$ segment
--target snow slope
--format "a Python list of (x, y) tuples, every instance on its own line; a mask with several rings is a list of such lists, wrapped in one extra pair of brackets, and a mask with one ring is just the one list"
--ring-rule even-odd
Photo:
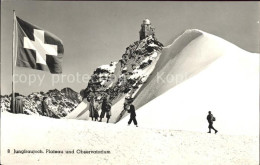
[[(2, 113), (1, 120), (1, 164), (65, 164), (89, 164), (94, 165), (98, 164), (115, 165), (119, 164), (130, 165), (136, 164), (141, 165), (175, 164), (186, 165), (203, 165), (259, 165), (258, 137), (254, 136), (211, 135), (206, 133), (199, 133), (191, 132), (156, 129), (139, 128), (94, 122), (75, 120), (61, 120), (53, 119), (41, 116), (33, 116), (17, 114), (11, 114), (7, 113)], [(14, 149), (19, 150), (42, 150), (43, 154), (14, 154)], [(87, 151), (98, 150), (110, 151), (110, 154), (78, 154), (77, 150)], [(68, 150), (74, 150), (74, 154), (54, 154), (46, 153), (46, 149), (63, 151)], [(6, 152), (10, 148), (10, 154)]]
[[(206, 117), (208, 111), (212, 111), (217, 120), (214, 125), (219, 131), (219, 133), (230, 134), (250, 134), (259, 135), (259, 54), (255, 54), (247, 52), (228, 42), (216, 36), (197, 30), (191, 30), (186, 32), (171, 45), (164, 49), (160, 60), (157, 64), (156, 68), (145, 85), (136, 98), (134, 103), (137, 108), (142, 107), (137, 112), (137, 119), (141, 127), (164, 128), (171, 129), (197, 131), (204, 132), (208, 131)], [(119, 124), (126, 124), (129, 117), (125, 117)], [(171, 81), (167, 81), (167, 76), (171, 77)], [(163, 75), (159, 79), (157, 75)]]
[(164, 48), (160, 58), (155, 67), (154, 71), (140, 91), (136, 99), (135, 104), (138, 108), (180, 83), (190, 78), (198, 73), (202, 71), (209, 65), (215, 61), (220, 57), (232, 53), (236, 53), (237, 49), (241, 49), (234, 45), (218, 37), (196, 29), (190, 29), (192, 30), (187, 30), (181, 35), (170, 45)]
[[(82, 117), (88, 110), (89, 105), (89, 101), (88, 103), (87, 99), (83, 99), (83, 101), (70, 113), (66, 116), (63, 118), (68, 119), (73, 119)], [(83, 116), (86, 118), (88, 117)]]

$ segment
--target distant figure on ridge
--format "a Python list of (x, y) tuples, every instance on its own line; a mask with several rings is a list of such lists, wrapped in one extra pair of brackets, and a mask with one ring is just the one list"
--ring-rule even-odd
[(211, 129), (213, 129), (215, 131), (215, 135), (218, 131), (213, 127), (213, 123), (215, 120), (215, 118), (211, 112), (212, 111), (209, 111), (207, 117), (208, 122), (209, 124), (208, 129), (209, 127), (209, 132), (207, 133), (211, 133)]
[(133, 104), (129, 104), (131, 105), (127, 105), (126, 108), (128, 112), (129, 114), (130, 112), (130, 118), (128, 122), (128, 125), (130, 125), (132, 121), (133, 121), (136, 126), (137, 127), (138, 127), (136, 117), (135, 108)]
[(102, 122), (102, 117), (103, 119), (106, 113), (107, 122), (108, 124), (111, 114), (111, 103), (108, 103), (110, 102), (106, 99), (108, 98), (104, 98), (101, 109), (102, 109), (99, 122)]

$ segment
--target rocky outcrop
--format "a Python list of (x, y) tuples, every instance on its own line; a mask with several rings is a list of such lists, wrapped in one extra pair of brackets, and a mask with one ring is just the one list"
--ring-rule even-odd
[(81, 101), (81, 98), (79, 94), (70, 88), (69, 89), (68, 87), (63, 89), (62, 88), (61, 93), (64, 93), (65, 97), (77, 103)]
[(11, 101), (11, 97), (7, 95), (2, 96), (1, 94), (0, 96), (1, 104), (1, 108), (0, 106), (1, 110), (1, 112), (6, 111), (11, 111), (10, 108)]
[(133, 99), (134, 95), (143, 84), (149, 76), (152, 70), (151, 67), (155, 62), (158, 58), (163, 46), (156, 38), (154, 33), (150, 34), (143, 39), (135, 42), (126, 48), (125, 52), (122, 57), (118, 62), (111, 62), (110, 64), (101, 66), (96, 69), (90, 79), (86, 89), (82, 90), (81, 93), (82, 96), (90, 101), (90, 99), (94, 99), (100, 104), (105, 97), (113, 104), (120, 98), (125, 97), (126, 101)]

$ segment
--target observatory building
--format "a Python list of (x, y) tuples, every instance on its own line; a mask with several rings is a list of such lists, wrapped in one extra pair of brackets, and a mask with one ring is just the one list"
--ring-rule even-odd
[(155, 31), (155, 28), (151, 26), (151, 23), (149, 19), (145, 19), (141, 25), (141, 30), (139, 32), (140, 40), (141, 40), (151, 35), (155, 36), (154, 35)]

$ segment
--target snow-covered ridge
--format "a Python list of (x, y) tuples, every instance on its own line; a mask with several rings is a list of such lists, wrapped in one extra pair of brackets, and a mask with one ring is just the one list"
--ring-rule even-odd
[(172, 43), (164, 47), (165, 48), (169, 48), (173, 45), (180, 41), (184, 36), (189, 35), (194, 36), (195, 34), (195, 38), (200, 35), (206, 34), (205, 33), (205, 32), (198, 29), (188, 29), (186, 30), (180, 35), (175, 39), (174, 40)]
[[(155, 68), (152, 74), (148, 79), (145, 85), (140, 89), (136, 101), (137, 108), (141, 106), (165, 92), (173, 87), (195, 75), (204, 69), (219, 58), (226, 54), (232, 53), (235, 54), (238, 52), (246, 52), (246, 51), (227, 41), (221, 38), (216, 36), (197, 29), (188, 29), (181, 35), (175, 39), (173, 43), (163, 48), (160, 58), (156, 64)], [(165, 83), (165, 81), (169, 75), (172, 77), (173, 81)], [(149, 91), (153, 88), (152, 92)], [(146, 99), (141, 99), (141, 97), (144, 98)]]

